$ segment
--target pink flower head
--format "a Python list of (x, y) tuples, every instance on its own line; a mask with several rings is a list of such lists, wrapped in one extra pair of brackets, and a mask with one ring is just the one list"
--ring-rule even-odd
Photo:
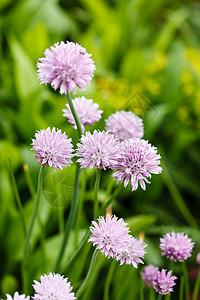
[(149, 288), (153, 286), (153, 281), (156, 279), (158, 270), (159, 270), (158, 267), (157, 267), (153, 265), (148, 265), (143, 268), (142, 274), (142, 278), (146, 286), (149, 287)]
[(175, 276), (171, 276), (172, 271), (168, 271), (164, 269), (162, 269), (160, 273), (160, 271), (157, 271), (156, 275), (156, 279), (153, 282), (153, 287), (156, 291), (157, 292), (163, 295), (165, 295), (173, 291), (172, 287), (176, 285), (176, 284), (174, 281), (178, 278)]
[(200, 264), (200, 252), (199, 252), (196, 257), (196, 260), (197, 264)]
[[(88, 125), (93, 125), (93, 124), (101, 119), (101, 115), (103, 112), (102, 110), (98, 110), (99, 106), (97, 103), (93, 103), (93, 100), (91, 99), (86, 99), (83, 95), (82, 97), (78, 97), (73, 100), (72, 101), (75, 109), (77, 113), (82, 126), (82, 130), (84, 133), (85, 129), (85, 126)], [(73, 124), (75, 129), (76, 129), (76, 126), (75, 121), (70, 109), (69, 104), (66, 104), (66, 108), (68, 109), (63, 109), (64, 114), (62, 115), (64, 116), (67, 118), (68, 118), (69, 123)]]
[(177, 233), (172, 232), (172, 234), (168, 233), (162, 238), (160, 238), (160, 243), (161, 241), (160, 247), (162, 251), (163, 249), (162, 255), (165, 256), (171, 260), (181, 262), (185, 260), (192, 255), (191, 254), (194, 244), (190, 238), (188, 238), (188, 236), (183, 233)]
[(56, 132), (55, 127), (51, 130), (49, 126), (46, 130), (42, 130), (37, 132), (35, 135), (35, 139), (32, 139), (32, 143), (33, 147), (32, 150), (36, 151), (35, 158), (38, 163), (46, 166), (53, 167), (56, 169), (61, 169), (66, 166), (73, 161), (70, 160), (73, 156), (72, 151), (73, 153), (73, 147), (71, 142), (71, 138), (68, 138), (66, 134), (61, 132), (58, 128)]
[(27, 298), (24, 294), (20, 295), (19, 294), (18, 292), (15, 292), (13, 297), (12, 297), (8, 294), (6, 294), (7, 298), (6, 300), (29, 300), (30, 298), (30, 296), (27, 296)]
[(130, 237), (129, 233), (129, 229), (127, 225), (122, 218), (118, 219), (115, 215), (111, 217), (109, 214), (108, 214), (105, 220), (104, 217), (99, 217), (98, 221), (99, 225), (94, 221), (92, 221), (92, 226), (90, 228), (92, 235), (91, 235), (89, 240), (87, 241), (91, 241), (93, 245), (97, 245), (97, 249), (100, 249), (103, 254), (109, 258), (110, 257), (116, 257), (117, 254), (121, 253), (126, 246), (129, 241)]
[(114, 135), (108, 133), (104, 131), (100, 132), (101, 131), (94, 130), (93, 134), (89, 133), (91, 132), (86, 132), (86, 134), (81, 136), (81, 143), (78, 143), (78, 149), (76, 154), (79, 158), (77, 161), (80, 163), (82, 168), (85, 168), (90, 167), (90, 169), (94, 168), (95, 166), (100, 169), (105, 169), (111, 166), (118, 157), (119, 147), (119, 141), (114, 138)]
[(72, 300), (76, 299), (73, 292), (71, 292), (72, 288), (70, 283), (67, 278), (65, 278), (59, 274), (55, 274), (50, 273), (49, 275), (44, 275), (40, 277), (41, 282), (34, 280), (33, 289), (34, 287), (35, 293), (33, 297), (33, 300), (47, 300), (51, 299), (52, 300), (59, 300), (63, 299)]
[(116, 259), (118, 261), (120, 261), (120, 265), (124, 264), (123, 263), (131, 265), (129, 264), (132, 264), (136, 269), (138, 263), (142, 263), (143, 265), (143, 261), (139, 258), (144, 258), (144, 254), (147, 252), (144, 249), (147, 245), (144, 243), (142, 238), (138, 240), (135, 238), (131, 236), (127, 244), (122, 253), (119, 254)]
[(63, 93), (67, 94), (67, 91), (75, 93), (76, 92), (75, 88), (76, 86), (80, 89), (85, 89), (84, 85), (89, 84), (92, 77), (95, 69), (94, 61), (91, 58), (91, 54), (87, 53), (85, 48), (81, 47), (79, 44), (67, 41), (65, 44), (62, 40), (61, 44), (57, 43), (52, 46), (44, 52), (45, 57), (39, 59), (37, 63), (38, 71), (38, 77), (41, 84), (46, 84), (50, 83), (54, 90), (58, 89), (60, 86), (60, 93), (63, 94)]
[(155, 174), (159, 174), (163, 169), (159, 166), (161, 156), (157, 154), (157, 148), (153, 146), (145, 140), (137, 138), (138, 139), (129, 139), (121, 142), (121, 146), (119, 150), (119, 157), (114, 162), (112, 169), (118, 170), (112, 176), (119, 182), (121, 179), (124, 183), (125, 188), (130, 180), (132, 187), (132, 191), (138, 189), (138, 181), (143, 190), (147, 189), (146, 188), (145, 182), (150, 183), (147, 178), (151, 177), (151, 173)]
[(116, 113), (111, 115), (106, 121), (105, 119), (106, 125), (106, 130), (111, 133), (114, 134), (115, 137), (121, 141), (124, 140), (131, 138), (142, 138), (144, 134), (143, 121), (143, 120), (133, 113), (129, 111), (130, 112), (122, 111), (117, 111)]

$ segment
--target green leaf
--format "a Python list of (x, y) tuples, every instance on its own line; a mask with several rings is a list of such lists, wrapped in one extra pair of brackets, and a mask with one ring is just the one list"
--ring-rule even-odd
[(169, 233), (173, 231), (177, 233), (185, 232), (183, 233), (188, 235), (191, 239), (199, 244), (200, 244), (200, 233), (198, 229), (194, 229), (190, 227), (186, 227), (174, 226), (164, 226), (160, 225), (162, 226), (156, 226), (148, 229), (147, 232), (148, 234), (163, 235), (167, 233)]
[[(49, 47), (49, 39), (47, 31), (44, 24), (42, 23), (36, 23), (34, 27), (30, 29), (23, 32), (22, 37), (23, 45), (26, 50), (28, 54), (32, 59), (36, 64), (36, 62), (43, 54), (45, 50), (45, 49)], [(39, 85), (39, 80), (38, 83)]]
[[(122, 266), (117, 266), (116, 271), (114, 275), (113, 282), (113, 299), (119, 300), (123, 299), (138, 300), (137, 296), (139, 291), (140, 286), (139, 284), (140, 280), (138, 277), (138, 271), (131, 265), (127, 265), (123, 264)], [(134, 281), (134, 288), (132, 288), (132, 285)]]
[(128, 227), (129, 226), (132, 233), (136, 233), (142, 230), (144, 230), (149, 227), (154, 225), (156, 221), (157, 217), (154, 215), (137, 215), (125, 219), (126, 223), (128, 223)]
[(1, 158), (4, 163), (8, 166), (8, 156), (10, 157), (12, 165), (14, 170), (19, 166), (22, 160), (22, 159), (21, 155), (20, 150), (16, 145), (9, 141), (5, 139), (0, 142), (0, 144)]
[(130, 80), (131, 81), (135, 81), (139, 80), (142, 76), (145, 70), (146, 62), (145, 58), (141, 49), (137, 48), (139, 49), (132, 49), (128, 50), (126, 54), (123, 59), (122, 65), (121, 66), (121, 70), (122, 76)]
[[(50, 272), (54, 269), (55, 265), (56, 258), (59, 252), (63, 237), (63, 234), (55, 234), (49, 238), (45, 240), (44, 244), (45, 248), (45, 258), (41, 257), (41, 248), (38, 248), (34, 254), (32, 260), (34, 262), (30, 268), (32, 273), (37, 275), (35, 276), (39, 278), (41, 274), (45, 272), (49, 273)], [(77, 246), (76, 245), (75, 240), (77, 236), (76, 237), (73, 230), (71, 234), (70, 234), (68, 246), (65, 250), (65, 252), (64, 256), (65, 260), (63, 260), (61, 267), (62, 269), (62, 266), (66, 265), (66, 262), (71, 256), (74, 252)], [(78, 244), (80, 243), (85, 234), (86, 230), (85, 231), (84, 229), (79, 231), (78, 236)], [(43, 260), (44, 258), (45, 260), (44, 264), (43, 265)]]
[(37, 90), (39, 89), (39, 83), (37, 79), (36, 73), (36, 69), (28, 56), (23, 48), (17, 40), (14, 35), (10, 35), (8, 39), (14, 65), (14, 75), (16, 88), (18, 95), (20, 99), (25, 99)]
[(160, 31), (158, 39), (156, 41), (155, 47), (160, 49), (161, 50), (165, 50), (172, 42), (176, 33), (176, 32), (182, 25), (188, 17), (189, 15), (188, 10), (184, 7), (182, 7), (178, 10), (174, 11), (170, 11), (169, 15), (168, 16), (168, 20), (164, 25), (162, 30)]
[(12, 0), (1, 0), (0, 3), (0, 10), (2, 10), (7, 6), (9, 5)]
[(18, 288), (18, 282), (16, 278), (15, 276), (14, 278), (14, 276), (10, 274), (5, 274), (7, 275), (4, 275), (1, 281), (1, 288), (2, 294), (7, 294), (14, 295), (14, 294)]

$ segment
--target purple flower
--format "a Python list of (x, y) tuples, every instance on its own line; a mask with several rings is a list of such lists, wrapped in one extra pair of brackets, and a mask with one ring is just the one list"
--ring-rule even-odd
[(196, 260), (197, 264), (200, 264), (200, 252), (199, 252), (196, 257)]
[(94, 221), (92, 221), (93, 228), (91, 225), (90, 229), (92, 234), (89, 240), (87, 241), (91, 241), (93, 245), (97, 245), (97, 249), (100, 249), (103, 254), (109, 258), (110, 257), (116, 257), (117, 254), (121, 253), (126, 246), (130, 239), (129, 230), (129, 229), (126, 224), (122, 218), (118, 219), (115, 215), (111, 217), (108, 213), (105, 221), (104, 217), (99, 217), (98, 221), (99, 225)]
[[(72, 101), (75, 109), (77, 113), (82, 126), (82, 130), (84, 133), (85, 129), (85, 126), (88, 125), (93, 125), (93, 124), (101, 119), (101, 115), (103, 112), (102, 110), (98, 110), (99, 106), (97, 103), (93, 103), (93, 100), (91, 99), (86, 99), (83, 95), (82, 97), (78, 97), (73, 100)], [(69, 123), (73, 124), (75, 129), (76, 129), (76, 126), (75, 121), (70, 109), (69, 104), (66, 104), (66, 108), (68, 109), (63, 109), (64, 114), (62, 115), (64, 116), (67, 118), (68, 118)]]
[(118, 157), (119, 147), (119, 141), (114, 138), (114, 135), (108, 133), (104, 131), (100, 132), (101, 131), (94, 130), (93, 134), (89, 133), (91, 132), (86, 132), (86, 135), (82, 135), (81, 139), (81, 143), (76, 144), (78, 145), (77, 156), (80, 157), (77, 161), (80, 163), (82, 168), (85, 168), (90, 167), (90, 169), (94, 168), (95, 166), (100, 169), (101, 168), (105, 170), (107, 168), (111, 166)]
[(73, 161), (70, 160), (73, 156), (72, 151), (73, 153), (73, 147), (71, 142), (71, 138), (68, 138), (66, 134), (61, 132), (58, 128), (56, 132), (55, 127), (51, 130), (49, 127), (45, 130), (38, 131), (35, 135), (35, 139), (32, 139), (32, 143), (33, 147), (31, 150), (33, 150), (37, 152), (35, 155), (36, 160), (39, 164), (51, 167), (53, 167), (56, 169), (61, 169), (66, 166)]
[(76, 86), (80, 89), (85, 89), (84, 85), (89, 84), (92, 77), (95, 69), (94, 62), (91, 58), (91, 54), (87, 53), (85, 48), (81, 47), (79, 44), (67, 41), (66, 43), (63, 42), (54, 44), (54, 46), (52, 46), (44, 52), (45, 57), (39, 59), (37, 64), (38, 70), (38, 77), (41, 84), (46, 84), (50, 83), (54, 90), (58, 89), (60, 86), (60, 93), (63, 94), (63, 93), (67, 94), (67, 91), (75, 93), (76, 92), (75, 88)]
[(160, 246), (161, 250), (163, 250), (162, 254), (164, 257), (164, 255), (171, 260), (181, 262), (185, 260), (192, 255), (191, 254), (194, 244), (190, 238), (188, 238), (188, 236), (183, 233), (177, 233), (172, 232), (172, 234), (168, 233), (162, 238), (160, 238), (160, 242), (161, 242)]
[(119, 254), (116, 259), (118, 261), (120, 261), (120, 265), (124, 264), (123, 263), (131, 265), (129, 264), (132, 264), (136, 269), (138, 263), (142, 263), (143, 265), (143, 261), (139, 258), (144, 258), (144, 254), (147, 252), (144, 249), (147, 245), (144, 243), (142, 238), (138, 240), (135, 238), (131, 236), (125, 248), (122, 253)]
[(35, 293), (33, 297), (33, 300), (47, 300), (52, 299), (50, 300), (55, 300), (59, 299), (59, 300), (63, 299), (72, 300), (77, 299), (74, 297), (74, 293), (71, 292), (72, 288), (67, 278), (65, 278), (59, 274), (55, 274), (50, 273), (49, 275), (45, 275), (40, 277), (41, 282), (34, 280), (33, 289), (34, 287)]
[(106, 125), (106, 130), (111, 133), (118, 139), (122, 141), (131, 138), (142, 138), (144, 134), (143, 121), (143, 120), (133, 113), (129, 111), (130, 112), (122, 111), (117, 111), (116, 113), (111, 115), (106, 121), (105, 119)]
[(153, 286), (153, 281), (156, 279), (157, 275), (156, 275), (159, 269), (157, 269), (159, 268), (153, 265), (148, 265), (143, 268), (142, 274), (142, 278), (144, 282), (149, 288)]
[(159, 166), (161, 156), (157, 154), (157, 148), (153, 146), (145, 140), (137, 138), (138, 139), (129, 139), (121, 142), (121, 147), (119, 150), (119, 157), (114, 162), (112, 169), (118, 170), (112, 176), (119, 182), (121, 179), (124, 183), (125, 188), (130, 180), (132, 187), (132, 191), (138, 189), (138, 181), (143, 190), (147, 189), (146, 188), (145, 182), (150, 183), (147, 178), (151, 177), (151, 173), (155, 174), (159, 174), (163, 169)]
[(162, 269), (160, 273), (158, 270), (156, 274), (156, 278), (153, 282), (153, 287), (156, 291), (157, 292), (163, 295), (165, 295), (173, 291), (172, 287), (177, 284), (174, 281), (178, 278), (175, 276), (171, 276), (172, 271), (168, 271), (164, 269)]
[(30, 298), (28, 295), (27, 298), (24, 294), (20, 295), (19, 294), (18, 292), (15, 292), (13, 297), (12, 297), (8, 294), (6, 294), (7, 298), (6, 300), (29, 300)]

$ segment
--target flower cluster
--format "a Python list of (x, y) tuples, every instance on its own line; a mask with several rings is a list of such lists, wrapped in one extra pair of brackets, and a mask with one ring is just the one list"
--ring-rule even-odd
[(147, 286), (147, 287), (151, 287), (153, 286), (153, 282), (156, 278), (156, 275), (159, 269), (157, 269), (159, 268), (153, 265), (148, 265), (143, 268), (142, 274), (142, 278), (144, 282)]
[(111, 115), (106, 121), (105, 119), (106, 125), (106, 130), (111, 133), (114, 134), (115, 137), (121, 141), (124, 140), (131, 138), (142, 138), (144, 134), (143, 121), (143, 120), (133, 113), (129, 111), (130, 112), (122, 111), (117, 111), (116, 113)]
[(151, 174), (158, 174), (163, 170), (159, 165), (161, 156), (157, 154), (157, 148), (153, 146), (145, 140), (137, 138), (138, 139), (129, 139), (122, 142), (119, 151), (119, 155), (117, 159), (112, 166), (112, 169), (118, 170), (112, 176), (119, 182), (121, 179), (124, 183), (125, 188), (130, 180), (132, 187), (132, 191), (138, 189), (138, 182), (144, 191), (146, 188), (145, 182), (150, 183), (147, 178), (151, 177)]
[(139, 262), (143, 264), (143, 261), (139, 258), (143, 258), (146, 251), (143, 249), (148, 245), (144, 244), (142, 237), (138, 240), (135, 238), (131, 236), (129, 236), (129, 240), (126, 246), (121, 253), (120, 252), (116, 258), (117, 261), (120, 261), (120, 265), (122, 265), (124, 263), (129, 265), (132, 264), (136, 269)]
[(41, 282), (35, 280), (33, 286), (35, 293), (33, 297), (33, 300), (47, 300), (51, 299), (52, 300), (63, 299), (72, 300), (76, 299), (73, 292), (71, 292), (72, 288), (70, 283), (67, 278), (65, 278), (59, 274), (54, 274), (50, 273), (49, 275), (45, 275), (40, 277)]
[[(85, 89), (85, 85), (89, 84), (95, 69), (94, 62), (84, 48), (77, 44), (70, 42), (60, 42), (44, 52), (45, 57), (39, 59), (37, 64), (38, 70), (38, 77), (41, 83), (46, 84), (50, 83), (54, 90), (60, 89), (60, 94), (67, 94), (69, 103), (63, 110), (63, 114), (76, 129), (76, 124), (70, 108), (73, 106), (79, 118), (84, 133), (81, 137), (74, 155), (71, 139), (66, 134), (55, 128), (38, 131), (32, 141), (32, 150), (36, 151), (35, 158), (40, 165), (61, 169), (71, 163), (71, 159), (75, 155), (82, 168), (97, 168), (105, 170), (109, 168), (114, 170), (113, 176), (117, 183), (121, 180), (126, 188), (130, 181), (133, 191), (137, 190), (139, 184), (144, 191), (146, 187), (146, 183), (150, 183), (151, 174), (160, 174), (163, 169), (159, 166), (161, 157), (157, 152), (157, 148), (143, 139), (144, 131), (143, 120), (137, 116), (133, 112), (119, 111), (113, 114), (105, 121), (106, 125), (105, 131), (96, 130), (92, 133), (84, 130), (87, 125), (91, 125), (100, 120), (103, 111), (99, 109), (99, 105), (92, 100), (84, 97), (76, 97), (70, 104), (69, 92), (76, 93), (76, 88)], [(108, 258), (112, 257), (122, 264), (133, 265), (136, 269), (139, 263), (143, 263), (146, 245), (142, 238), (138, 240), (130, 234), (130, 229), (122, 218), (118, 219), (115, 215), (111, 216), (107, 214), (106, 218), (100, 216), (97, 221), (92, 221), (90, 241), (95, 246)], [(40, 282), (35, 280), (33, 286), (35, 293), (32, 300), (52, 300), (63, 299), (74, 300), (75, 296), (70, 283), (63, 275), (51, 273), (40, 277)], [(194, 243), (182, 233), (177, 234), (173, 232), (160, 239), (161, 243), (160, 247), (163, 251), (162, 255), (166, 255), (171, 260), (182, 261), (190, 257)], [(156, 267), (150, 264), (143, 269), (142, 276), (144, 283), (149, 287), (153, 287), (159, 294), (166, 295), (172, 291), (175, 284), (176, 276), (172, 276), (172, 271), (160, 270)], [(16, 291), (13, 300), (29, 300), (29, 296), (19, 295)], [(12, 300), (11, 296), (7, 294), (7, 300)]]
[(167, 270), (163, 269), (160, 272), (157, 266), (151, 265), (147, 265), (149, 266), (145, 266), (142, 272), (142, 277), (143, 281), (148, 288), (149, 288), (153, 287), (156, 291), (157, 292), (163, 295), (165, 295), (173, 291), (172, 287), (176, 284), (175, 281), (178, 278), (175, 276), (171, 276), (172, 271), (168, 271), (167, 273)]
[[(82, 168), (90, 167), (91, 168), (95, 167), (105, 169), (110, 168), (117, 171), (112, 175), (118, 182), (123, 180), (125, 188), (131, 181), (132, 190), (137, 190), (138, 182), (144, 191), (146, 188), (146, 182), (150, 183), (148, 179), (153, 174), (158, 174), (163, 170), (159, 165), (160, 155), (157, 154), (157, 149), (146, 141), (141, 139), (144, 134), (143, 120), (131, 112), (121, 111), (117, 111), (106, 120), (106, 128), (107, 132), (94, 130), (93, 135), (89, 132), (82, 136), (76, 154), (80, 163)], [(54, 89), (60, 88), (60, 93), (75, 92), (75, 86), (84, 89), (84, 85), (89, 83), (93, 75), (95, 69), (94, 62), (91, 58), (91, 54), (86, 53), (86, 49), (77, 44), (70, 42), (62, 42), (54, 45), (44, 53), (45, 57), (39, 59), (37, 64), (38, 70), (38, 76), (41, 82), (45, 84), (50, 83)], [(55, 168), (61, 168), (70, 162), (71, 154), (71, 149), (62, 143), (63, 137), (60, 133), (56, 133), (58, 138), (56, 142), (52, 134), (47, 130), (37, 134), (33, 149), (38, 153), (35, 156), (37, 161), (43, 165), (52, 166)], [(74, 107), (81, 122), (83, 133), (86, 125), (92, 125), (101, 118), (102, 110), (98, 110), (99, 106), (90, 99), (83, 97), (77, 97), (72, 102)], [(76, 125), (68, 103), (63, 111), (69, 121), (76, 129)]]
[[(59, 274), (55, 274), (50, 273), (49, 275), (43, 275), (39, 278), (41, 282), (34, 280), (33, 289), (34, 287), (34, 296), (31, 298), (34, 300), (50, 300), (48, 299), (55, 300), (60, 300), (62, 299), (73, 300), (77, 299), (72, 291), (71, 283), (70, 282), (69, 283), (67, 278), (65, 278)], [(18, 292), (15, 292), (13, 299), (10, 295), (6, 294), (7, 298), (6, 300), (30, 300), (30, 296), (21, 295), (20, 296)]]
[(119, 147), (119, 142), (115, 139), (114, 135), (108, 133), (104, 131), (100, 132), (101, 131), (94, 130), (93, 134), (87, 131), (85, 135), (82, 135), (80, 143), (77, 144), (78, 148), (76, 155), (79, 157), (77, 161), (80, 163), (82, 168), (90, 167), (92, 170), (95, 166), (100, 169), (104, 169), (105, 170), (113, 165), (115, 161), (118, 157)]
[(161, 244), (160, 245), (161, 250), (163, 250), (162, 255), (165, 256), (171, 260), (181, 262), (185, 260), (191, 256), (191, 253), (194, 246), (194, 244), (190, 238), (186, 235), (183, 234), (185, 233), (177, 233), (177, 234), (173, 232), (171, 234), (167, 233), (164, 237), (160, 239)]
[(32, 139), (32, 143), (33, 147), (32, 150), (36, 151), (35, 158), (38, 163), (45, 166), (53, 167), (56, 169), (61, 169), (66, 166), (73, 161), (70, 160), (73, 156), (72, 151), (73, 153), (73, 147), (71, 142), (71, 138), (68, 138), (66, 134), (61, 132), (58, 128), (57, 132), (54, 127), (52, 130), (48, 127), (46, 130), (42, 130), (37, 132), (35, 135), (35, 139)]
[(118, 261), (120, 261), (120, 265), (124, 263), (127, 264), (132, 264), (136, 269), (138, 263), (144, 263), (140, 258), (144, 258), (146, 244), (144, 244), (142, 239), (138, 240), (133, 237), (129, 234), (130, 231), (127, 225), (122, 218), (118, 219), (115, 215), (111, 217), (108, 213), (106, 219), (103, 217), (99, 217), (98, 222), (92, 221), (92, 225), (90, 228), (92, 234), (90, 237), (89, 241), (91, 241), (105, 256), (114, 258)]
[(175, 276), (171, 276), (172, 272), (173, 271), (168, 271), (164, 269), (160, 270), (162, 271), (157, 271), (155, 280), (153, 282), (153, 287), (156, 291), (157, 292), (163, 295), (165, 295), (173, 291), (173, 289), (172, 287), (176, 285), (175, 280), (178, 278)]
[[(72, 99), (73, 104), (82, 126), (82, 130), (84, 133), (85, 129), (85, 126), (88, 125), (93, 125), (93, 124), (101, 119), (101, 115), (103, 112), (102, 110), (98, 110), (99, 106), (97, 103), (93, 103), (93, 99), (86, 99), (83, 95), (82, 97), (78, 97), (73, 100)], [(65, 104), (67, 109), (63, 109), (64, 114), (63, 114), (68, 120), (74, 127), (76, 130), (76, 126), (75, 121), (70, 109), (69, 104)]]
[(13, 297), (11, 296), (12, 295), (6, 294), (7, 298), (6, 300), (30, 300), (30, 298), (28, 295), (27, 298), (24, 294), (20, 295), (19, 294), (18, 292), (15, 292)]
[(60, 94), (66, 93), (71, 91), (74, 93), (76, 92), (75, 88), (76, 86), (80, 89), (85, 89), (84, 85), (89, 83), (93, 75), (95, 68), (94, 62), (91, 58), (91, 54), (86, 53), (86, 49), (75, 43), (66, 41), (66, 43), (62, 42), (61, 43), (57, 43), (53, 46), (52, 46), (44, 52), (45, 57), (39, 59), (37, 64), (38, 70), (38, 77), (42, 85), (50, 83), (54, 90), (60, 88)]

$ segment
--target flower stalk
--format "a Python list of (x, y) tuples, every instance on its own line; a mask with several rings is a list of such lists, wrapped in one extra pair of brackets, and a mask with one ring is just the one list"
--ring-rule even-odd
[(144, 300), (144, 284), (145, 283), (141, 282), (140, 287), (140, 300)]
[(74, 189), (74, 193), (73, 200), (69, 215), (67, 222), (65, 227), (64, 236), (60, 250), (56, 263), (54, 272), (56, 273), (59, 271), (60, 265), (62, 261), (65, 250), (69, 237), (71, 231), (74, 225), (77, 213), (78, 203), (79, 188), (80, 176), (80, 166), (78, 163), (76, 166), (75, 184)]
[(184, 277), (182, 274), (180, 281), (179, 297), (179, 300), (183, 300), (184, 299), (183, 295), (184, 297)]
[(13, 171), (10, 157), (8, 157), (10, 173), (11, 175), (12, 183), (15, 196), (17, 203), (17, 204), (19, 211), (21, 221), (22, 225), (22, 226), (24, 237), (26, 237), (26, 228), (23, 209), (21, 202), (21, 200), (19, 194), (19, 193), (16, 182)]
[[(73, 264), (74, 263), (76, 259), (79, 255), (83, 247), (88, 240), (90, 235), (90, 230), (88, 229), (85, 234), (85, 235), (82, 240), (79, 246), (74, 254), (68, 262), (66, 266), (62, 267), (62, 269), (60, 270), (67, 272)], [(105, 203), (103, 207), (102, 209), (101, 207), (100, 215), (103, 215), (105, 213), (105, 209), (110, 205), (119, 193), (123, 187), (122, 183), (121, 185), (118, 185), (116, 189), (113, 193), (108, 199)]]
[(104, 295), (103, 300), (108, 300), (110, 299), (109, 294), (110, 287), (113, 276), (116, 266), (116, 260), (112, 260), (108, 273), (105, 284), (104, 289)]
[(195, 283), (194, 290), (192, 298), (192, 300), (197, 300), (198, 298), (199, 291), (200, 281), (200, 267), (199, 269), (197, 279)]
[(77, 128), (77, 129), (78, 136), (79, 140), (82, 134), (82, 128), (81, 123), (79, 119), (78, 115), (74, 107), (69, 91), (67, 91), (67, 99), (70, 109), (75, 121)]
[(188, 273), (185, 261), (182, 263), (182, 268), (184, 277), (185, 287), (185, 298), (186, 300), (190, 300), (190, 293), (189, 282)]
[(84, 291), (89, 283), (91, 276), (94, 270), (97, 257), (98, 253), (98, 249), (96, 248), (93, 254), (90, 265), (88, 272), (85, 279), (84, 280), (82, 284), (78, 290), (76, 294), (77, 299), (81, 296)]
[(44, 169), (44, 166), (41, 166), (40, 169), (38, 179), (38, 184), (36, 197), (35, 199), (33, 211), (30, 223), (28, 229), (27, 233), (26, 238), (23, 255), (23, 279), (24, 289), (25, 293), (26, 293), (28, 289), (26, 285), (28, 282), (27, 277), (28, 279), (27, 269), (28, 253), (30, 248), (30, 244), (31, 236), (35, 220), (37, 215), (39, 204), (40, 197), (42, 188), (42, 177)]
[(150, 288), (149, 291), (149, 300), (155, 300), (156, 295), (155, 294), (155, 290), (152, 288)]
[[(64, 236), (60, 250), (56, 263), (55, 268), (55, 272), (58, 272), (61, 263), (63, 258), (64, 253), (69, 237), (71, 231), (75, 223), (76, 215), (77, 217), (78, 203), (79, 193), (80, 173), (80, 166), (77, 162), (76, 165), (76, 171), (74, 187), (74, 192), (72, 204), (70, 211), (70, 213), (65, 227)], [(74, 117), (77, 128), (77, 129), (78, 136), (79, 140), (82, 134), (82, 130), (81, 123), (79, 119), (75, 109), (69, 92), (67, 90), (67, 99), (72, 113)]]
[(104, 203), (100, 210), (100, 215), (103, 215), (106, 209), (114, 200), (121, 191), (123, 189), (123, 185), (124, 184), (120, 183), (115, 190), (111, 195)]
[(100, 182), (100, 169), (97, 168), (96, 173), (96, 178), (94, 188), (94, 208), (93, 219), (96, 220), (99, 215), (98, 202), (98, 194)]

